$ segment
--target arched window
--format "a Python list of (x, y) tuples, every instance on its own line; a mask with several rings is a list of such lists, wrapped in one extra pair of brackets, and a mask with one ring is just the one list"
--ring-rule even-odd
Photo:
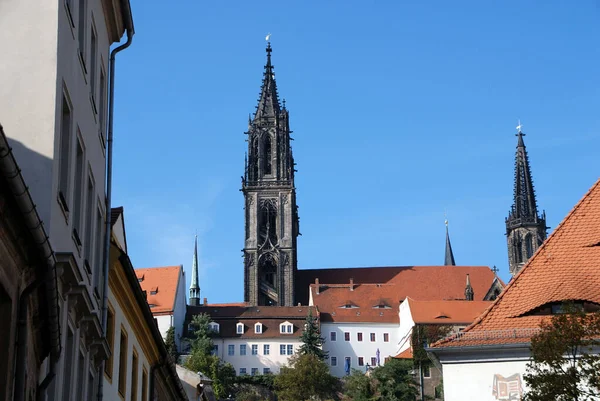
[(522, 241), (520, 237), (518, 237), (515, 242), (515, 247), (514, 247), (516, 255), (516, 259), (517, 263), (523, 263), (523, 251), (522, 247), (523, 247)]
[(530, 258), (533, 254), (533, 237), (531, 234), (527, 234), (525, 238), (526, 256), (528, 260)]
[(258, 178), (258, 139), (254, 138), (252, 142), (252, 149), (250, 157), (251, 171), (251, 180), (257, 180)]
[(263, 175), (272, 175), (272, 144), (270, 135), (266, 135), (264, 140), (263, 155), (263, 164), (262, 162), (263, 170)]

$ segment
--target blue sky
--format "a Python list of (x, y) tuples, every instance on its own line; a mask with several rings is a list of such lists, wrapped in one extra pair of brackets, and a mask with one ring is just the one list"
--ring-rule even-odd
[(256, 107), (265, 59), (265, 35), (270, 31), (279, 95), (287, 100), (298, 172), (296, 178), (301, 234), (298, 241), (299, 268), (443, 264), (445, 209), (450, 222), (450, 232), (457, 264), (498, 266), (504, 279), (509, 279), (504, 221), (512, 202), (516, 123), (521, 119), (540, 207), (546, 210), (549, 225), (554, 228), (599, 177), (600, 167), (600, 3), (593, 1), (502, 1), (306, 1), (300, 2), (202, 1), (180, 0), (169, 7), (159, 0), (132, 0), (136, 32), (132, 47), (117, 56), (113, 206), (124, 205), (129, 253), (136, 268), (184, 264), (189, 285), (194, 236), (198, 232), (201, 296), (212, 302), (243, 301), (243, 197), (240, 191), (248, 114)]

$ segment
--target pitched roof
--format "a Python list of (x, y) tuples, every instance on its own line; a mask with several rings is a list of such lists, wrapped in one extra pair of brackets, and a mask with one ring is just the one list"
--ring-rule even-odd
[(392, 358), (399, 359), (413, 359), (413, 355), (412, 348), (410, 347), (408, 348), (397, 355)]
[(173, 311), (175, 306), (175, 299), (177, 294), (177, 290), (181, 274), (182, 266), (170, 266), (168, 267), (140, 268), (135, 270), (140, 285), (143, 291), (146, 291), (147, 300), (153, 314), (162, 313), (168, 313)]
[(416, 300), (409, 297), (404, 301), (408, 303), (413, 321), (418, 324), (429, 324), (433, 323), (444, 324), (470, 324), (486, 309), (493, 304), (493, 301), (477, 301), (455, 300), (446, 301), (442, 300), (424, 301)]
[(526, 343), (537, 330), (541, 321), (549, 317), (534, 313), (541, 307), (551, 303), (572, 300), (584, 301), (600, 304), (600, 181), (599, 179), (565, 218), (537, 251), (520, 272), (509, 284), (490, 308), (485, 311), (473, 324), (457, 335), (436, 343), (433, 347), (463, 346), (489, 344)]
[[(272, 338), (283, 337), (290, 338), (300, 337), (305, 321), (310, 309), (314, 317), (318, 318), (317, 308), (304, 306), (292, 307), (264, 306), (223, 306), (207, 305), (205, 306), (188, 306), (187, 311), (186, 322), (188, 323), (192, 320), (192, 316), (204, 313), (209, 314), (214, 322), (219, 324), (219, 335), (222, 337), (245, 338)], [(293, 332), (290, 334), (284, 334), (280, 333), (280, 323), (288, 322), (293, 325)], [(244, 334), (238, 334), (236, 330), (236, 326), (239, 322), (244, 324)], [(254, 333), (254, 323), (260, 323), (263, 325), (261, 333)]]
[[(310, 287), (313, 302), (319, 309), (322, 322), (365, 322), (398, 323), (398, 305), (407, 297), (422, 300), (449, 300), (464, 299), (464, 294), (466, 275), (470, 275), (475, 300), (483, 300), (494, 280), (495, 276), (491, 269), (485, 266), (409, 266), (403, 267), (358, 268), (311, 270), (298, 271), (300, 282), (304, 282)], [(311, 277), (313, 283), (315, 278), (319, 279), (319, 290), (317, 295), (317, 285), (308, 281)], [(353, 278), (354, 290), (350, 290), (350, 278)], [(344, 307), (351, 303), (354, 307)]]

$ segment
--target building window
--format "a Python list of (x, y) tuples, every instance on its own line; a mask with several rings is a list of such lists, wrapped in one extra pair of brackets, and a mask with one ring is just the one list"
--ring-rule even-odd
[(287, 355), (293, 355), (293, 345), (289, 344), (288, 346), (287, 344)]
[(65, 96), (63, 95), (62, 109), (61, 126), (60, 148), (59, 161), (59, 200), (63, 209), (68, 212), (69, 210), (68, 203), (70, 170), (71, 148), (72, 119), (71, 108)]
[(103, 275), (103, 249), (104, 239), (103, 235), (104, 229), (104, 221), (102, 211), (99, 207), (96, 213), (95, 240), (94, 259), (95, 259), (94, 266), (94, 281), (95, 291), (99, 299), (102, 297)]
[(330, 341), (336, 341), (337, 337), (337, 333), (335, 332), (330, 332)]
[(85, 69), (85, 36), (87, 13), (86, 4), (86, 0), (79, 0), (79, 10), (78, 17), (79, 15), (78, 24), (78, 33), (79, 51), (82, 63), (83, 63)]
[(282, 323), (280, 326), (280, 333), (285, 334), (291, 334), (293, 331), (293, 325), (288, 323)]
[(244, 332), (244, 325), (242, 323), (238, 323), (236, 326), (236, 333), (239, 334), (243, 334)]
[(267, 134), (265, 137), (264, 143), (263, 156), (263, 161), (264, 175), (271, 175), (272, 173), (272, 151), (271, 136)]
[[(66, 342), (65, 346), (64, 363), (65, 368), (63, 384), (63, 388), (69, 389), (71, 388), (72, 366), (74, 361), (73, 360), (74, 334), (70, 327), (68, 327)], [(63, 394), (63, 401), (68, 401), (71, 397), (70, 391), (64, 391)]]
[(96, 388), (95, 384), (94, 376), (91, 370), (88, 373), (87, 394), (87, 399), (89, 400), (93, 400)]
[(83, 399), (85, 390), (84, 385), (84, 376), (86, 372), (85, 361), (85, 357), (82, 350), (80, 350), (78, 360), (78, 366), (77, 389), (76, 393), (78, 399)]
[(114, 343), (114, 311), (110, 306), (108, 307), (107, 316), (106, 338), (108, 345), (109, 351), (109, 357), (105, 363), (105, 372), (108, 377), (112, 378), (113, 367)]
[(211, 332), (215, 333), (219, 333), (219, 331), (220, 325), (218, 323), (212, 322), (210, 323), (209, 324), (209, 328)]
[(270, 346), (269, 344), (265, 344), (263, 347), (263, 354), (265, 355), (269, 355), (270, 353)]
[(332, 357), (330, 358), (331, 364), (331, 366), (337, 366), (337, 357)]
[(371, 342), (375, 342), (376, 341), (376, 337), (375, 333), (370, 333), (370, 340)]
[(271, 373), (270, 368), (263, 368), (263, 374), (269, 374)]
[(364, 366), (364, 357), (358, 357), (358, 366)]
[(132, 359), (131, 382), (131, 401), (137, 401), (138, 379), (138, 356), (135, 350), (134, 350), (132, 355)]
[(376, 357), (371, 357), (371, 366), (377, 366), (377, 361)]
[(363, 340), (363, 333), (359, 332), (358, 334), (357, 332), (357, 341), (362, 342)]
[(258, 368), (251, 368), (251, 375), (254, 376), (258, 375)]
[(351, 357), (345, 357), (345, 368), (346, 366), (350, 368), (351, 366)]
[(142, 395), (142, 400), (140, 401), (148, 401), (147, 398), (148, 377), (148, 375), (146, 370), (144, 367), (142, 374), (142, 387), (141, 391)]
[(251, 346), (251, 354), (254, 355), (258, 355), (258, 345), (255, 344)]
[(96, 90), (97, 58), (97, 38), (93, 25), (90, 30), (90, 52), (91, 50), (90, 59), (90, 88), (93, 108), (95, 114), (97, 111), (95, 102), (96, 100)]
[(280, 355), (286, 355), (286, 345), (282, 344), (280, 346)]
[(100, 134), (101, 144), (104, 149), (105, 146), (105, 125), (106, 111), (105, 113), (106, 107), (106, 84), (105, 73), (101, 68), (100, 75), (100, 85), (99, 106), (98, 104), (99, 110), (99, 120)]
[(240, 355), (245, 356), (246, 354), (246, 344), (241, 344), (240, 347)]
[(383, 338), (384, 342), (389, 342), (389, 333), (383, 333)]
[(292, 333), (293, 329), (293, 327), (290, 323), (290, 325), (287, 325), (287, 332), (288, 334)]
[[(76, 153), (75, 178), (74, 184), (73, 225), (73, 232), (74, 238), (78, 246), (82, 246), (81, 235), (82, 232), (81, 227), (81, 213), (83, 197), (83, 183), (85, 162), (84, 161), (84, 150), (80, 139), (78, 138), (77, 142)], [(80, 134), (79, 130), (77, 134)]]
[(85, 224), (84, 251), (85, 264), (87, 265), (88, 273), (92, 273), (92, 263), (93, 239), (92, 235), (93, 231), (94, 214), (94, 201), (95, 195), (93, 178), (90, 174), (88, 178), (86, 196)]
[(233, 356), (235, 352), (234, 349), (235, 351), (235, 345), (230, 344), (229, 346), (228, 344), (228, 354), (229, 356)]
[(262, 332), (262, 324), (260, 323), (256, 323), (255, 326), (255, 333), (257, 334), (261, 334)]
[(240, 375), (246, 375), (246, 368), (240, 368), (239, 371), (240, 371)]
[(218, 356), (219, 349), (218, 345), (215, 344), (214, 346), (213, 344), (212, 355), (217, 356)]
[(121, 328), (120, 343), (120, 350), (119, 367), (118, 390), (121, 396), (125, 397), (126, 392), (127, 360), (127, 351), (128, 341), (126, 332)]
[(345, 332), (344, 335), (345, 341), (350, 341), (350, 334), (349, 332)]
[(423, 373), (423, 377), (426, 378), (430, 378), (431, 376), (430, 366), (428, 365), (424, 365), (423, 367), (422, 365)]

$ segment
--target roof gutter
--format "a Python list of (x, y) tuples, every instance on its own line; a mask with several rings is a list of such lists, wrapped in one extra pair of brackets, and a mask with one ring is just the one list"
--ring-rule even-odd
[[(111, 208), (112, 186), (112, 170), (114, 111), (115, 62), (116, 54), (128, 48), (131, 44), (135, 33), (132, 16), (131, 7), (129, 0), (120, 0), (127, 37), (127, 41), (123, 44), (113, 49), (110, 54), (109, 69), (109, 96), (108, 101), (109, 105), (108, 122), (106, 173), (106, 185), (105, 232), (103, 258), (103, 274), (104, 274), (101, 324), (104, 338), (106, 338), (108, 305), (108, 286), (109, 264), (109, 257), (111, 233)], [(98, 383), (98, 388), (97, 397), (98, 401), (102, 401), (103, 397), (103, 384), (104, 382), (102, 374), (104, 370), (105, 361), (101, 363), (100, 373), (101, 377)]]
[[(56, 260), (43, 224), (18, 166), (3, 130), (0, 125), (0, 172), (5, 178), (19, 208), (25, 220), (26, 226), (31, 235), (45, 266), (43, 276), (31, 283), (21, 292), (17, 308), (21, 313), (17, 313), (19, 319), (23, 318), (22, 313), (26, 312), (27, 298), (36, 288), (45, 283), (50, 331), (50, 364), (54, 365), (59, 358), (61, 351), (61, 338), (58, 308), (58, 284), (55, 266)], [(18, 332), (15, 340), (19, 342), (19, 337), (25, 333), (21, 333), (22, 326), (19, 322)], [(23, 347), (22, 352), (26, 352)]]

